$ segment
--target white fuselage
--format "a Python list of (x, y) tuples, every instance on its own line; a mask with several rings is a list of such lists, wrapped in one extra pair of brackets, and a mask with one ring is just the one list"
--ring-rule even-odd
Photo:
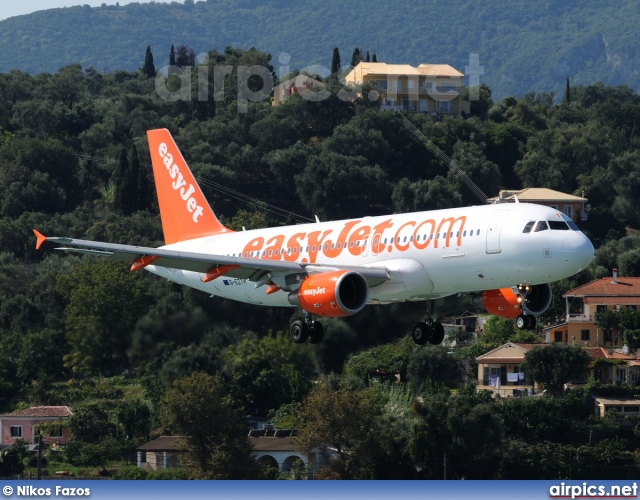
[[(594, 249), (587, 237), (576, 228), (535, 230), (535, 223), (529, 232), (523, 232), (528, 222), (549, 221), (568, 222), (568, 218), (556, 210), (545, 206), (526, 204), (498, 204), (471, 207), (270, 228), (217, 235), (179, 242), (162, 248), (226, 256), (307, 263), (309, 272), (323, 272), (313, 268), (313, 264), (343, 268), (375, 267), (388, 269), (391, 279), (370, 288), (369, 303), (386, 303), (399, 301), (432, 299), (462, 292), (480, 291), (508, 287), (519, 284), (538, 284), (551, 282), (573, 275), (586, 267), (592, 261)], [(270, 294), (250, 280), (221, 277), (207, 283), (202, 282), (203, 274), (149, 265), (146, 269), (168, 279), (218, 296), (249, 303), (273, 306), (291, 306), (286, 290)]]

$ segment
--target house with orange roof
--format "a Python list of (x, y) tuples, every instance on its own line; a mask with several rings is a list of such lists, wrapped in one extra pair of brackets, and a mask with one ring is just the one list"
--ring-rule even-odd
[[(525, 359), (525, 354), (536, 346), (546, 347), (550, 344), (524, 344), (508, 342), (476, 358), (478, 369), (477, 389), (490, 390), (502, 397), (521, 396), (532, 395), (538, 388), (533, 380), (522, 371), (520, 365)], [(590, 377), (604, 384), (640, 384), (640, 360), (636, 356), (611, 349), (600, 347), (583, 347), (591, 359), (588, 375), (578, 380), (573, 380), (571, 384), (584, 384)]]
[(562, 342), (566, 344), (601, 347), (622, 346), (623, 340), (621, 331), (609, 331), (597, 327), (594, 314), (609, 310), (638, 309), (640, 305), (640, 277), (618, 277), (615, 268), (612, 276), (599, 279), (573, 289), (563, 295), (566, 302), (566, 314), (565, 321), (557, 325), (544, 328), (547, 342)]
[(406, 64), (389, 64), (382, 62), (361, 62), (345, 76), (345, 83), (353, 87), (369, 84), (373, 86), (381, 103), (380, 110), (395, 110), (409, 112), (429, 113), (436, 116), (441, 115), (459, 115), (463, 113), (470, 114), (470, 102), (462, 98), (464, 74), (447, 64), (421, 64), (417, 67)]
[[(39, 406), (15, 411), (11, 413), (0, 415), (0, 446), (13, 445), (19, 438), (32, 444), (36, 442), (38, 437), (35, 427), (39, 424), (55, 422), (59, 420), (66, 420), (74, 413), (69, 406)], [(57, 431), (43, 435), (43, 442), (46, 444), (65, 444), (69, 438), (69, 430), (63, 427)]]

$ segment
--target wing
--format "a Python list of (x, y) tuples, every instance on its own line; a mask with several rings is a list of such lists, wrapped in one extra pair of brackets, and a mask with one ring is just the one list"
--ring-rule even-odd
[(205, 274), (203, 281), (210, 281), (223, 275), (234, 278), (246, 279), (257, 282), (264, 280), (264, 277), (273, 272), (310, 274), (342, 269), (358, 272), (367, 279), (369, 286), (374, 286), (390, 279), (389, 273), (385, 268), (341, 266), (287, 262), (253, 258), (232, 257), (166, 249), (108, 243), (61, 237), (46, 237), (34, 229), (37, 240), (36, 245), (37, 250), (46, 241), (63, 245), (55, 250), (106, 257), (131, 264), (131, 271), (137, 271), (149, 265), (191, 271)]

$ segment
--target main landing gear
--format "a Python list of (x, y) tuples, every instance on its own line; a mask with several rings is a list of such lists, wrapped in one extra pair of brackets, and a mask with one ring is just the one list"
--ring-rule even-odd
[(427, 311), (427, 319), (423, 322), (416, 323), (412, 329), (411, 335), (414, 342), (419, 345), (423, 345), (428, 342), (434, 345), (438, 345), (443, 342), (445, 334), (444, 328), (441, 323), (433, 321), (430, 316), (430, 312), (431, 308), (429, 303)]
[(423, 322), (419, 322), (415, 324), (412, 330), (411, 335), (414, 342), (419, 345), (423, 345), (428, 342), (434, 345), (438, 345), (442, 343), (445, 335), (444, 328), (440, 322), (433, 322), (430, 318)]
[(519, 314), (516, 319), (516, 327), (520, 330), (534, 330), (536, 327), (536, 320), (535, 316), (531, 315)]
[(321, 323), (313, 320), (311, 314), (305, 313), (305, 320), (297, 320), (293, 322), (290, 328), (290, 336), (293, 341), (298, 344), (301, 344), (307, 341), (311, 344), (317, 344), (321, 342), (324, 336), (324, 330)]

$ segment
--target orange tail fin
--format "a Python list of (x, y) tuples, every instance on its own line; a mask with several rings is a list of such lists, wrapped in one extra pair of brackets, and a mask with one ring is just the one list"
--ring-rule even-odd
[(232, 232), (219, 221), (210, 207), (178, 148), (169, 131), (165, 129), (156, 129), (147, 132), (161, 217), (166, 244), (221, 233)]

